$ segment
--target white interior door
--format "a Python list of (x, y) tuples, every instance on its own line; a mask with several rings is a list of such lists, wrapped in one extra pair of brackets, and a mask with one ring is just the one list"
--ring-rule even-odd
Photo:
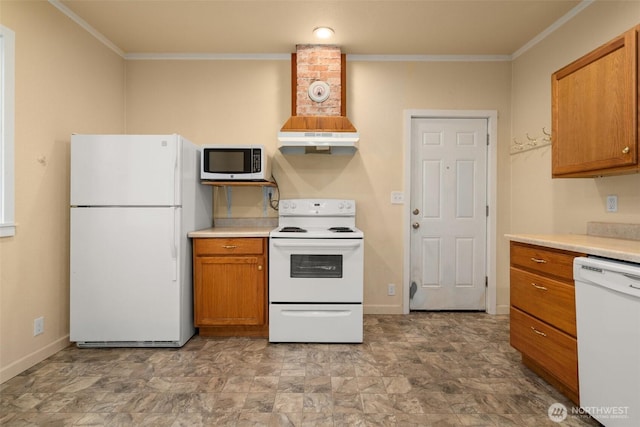
[(410, 310), (485, 310), (486, 275), (487, 207), (487, 159), (488, 119), (446, 118), (415, 118), (411, 124), (412, 167), (411, 205), (410, 306)]

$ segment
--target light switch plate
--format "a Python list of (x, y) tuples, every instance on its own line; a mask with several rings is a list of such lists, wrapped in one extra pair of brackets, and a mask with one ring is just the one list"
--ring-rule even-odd
[(608, 212), (617, 212), (618, 208), (618, 199), (617, 195), (608, 195), (606, 201), (606, 208)]

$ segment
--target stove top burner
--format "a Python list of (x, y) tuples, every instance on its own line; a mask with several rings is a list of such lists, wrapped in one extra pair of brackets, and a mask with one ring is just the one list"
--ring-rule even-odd
[(330, 230), (328, 231), (337, 232), (354, 232), (354, 230), (349, 227), (332, 227), (328, 229)]
[(280, 229), (281, 232), (306, 232), (308, 231), (299, 227), (289, 226), (287, 226)]
[(312, 220), (310, 223), (299, 223), (279, 224), (279, 227), (270, 232), (270, 237), (284, 239), (363, 239), (363, 233), (353, 225), (346, 223), (326, 222), (323, 217), (318, 224), (314, 224)]

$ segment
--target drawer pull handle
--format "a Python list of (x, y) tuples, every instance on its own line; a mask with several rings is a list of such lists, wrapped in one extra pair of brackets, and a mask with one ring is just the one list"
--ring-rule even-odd
[(548, 335), (543, 332), (537, 330), (533, 327), (531, 327), (532, 331), (541, 336), (545, 337)]
[[(640, 275), (636, 275), (627, 273), (623, 273), (623, 277), (624, 276), (635, 281), (640, 281)], [(631, 287), (636, 287), (634, 286), (633, 286)]]
[(547, 261), (543, 259), (539, 259), (537, 258), (531, 257), (530, 260), (536, 263), (542, 264), (547, 263)]
[(623, 154), (628, 154), (630, 151), (630, 147), (628, 146), (626, 146), (622, 151)]
[(545, 291), (549, 290), (546, 287), (538, 285), (537, 284), (532, 282), (531, 285), (537, 289)]
[(238, 247), (235, 245), (224, 245), (223, 248), (228, 249), (235, 249)]

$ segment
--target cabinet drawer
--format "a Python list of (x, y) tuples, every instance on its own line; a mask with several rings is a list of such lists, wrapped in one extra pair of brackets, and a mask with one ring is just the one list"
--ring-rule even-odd
[(544, 369), (577, 394), (578, 388), (577, 343), (576, 339), (536, 319), (513, 307), (510, 312), (510, 335), (511, 345), (524, 355), (534, 360)]
[(576, 333), (575, 300), (575, 290), (573, 285), (561, 282), (515, 268), (511, 268), (510, 280), (511, 284), (511, 304), (539, 319), (544, 321), (575, 337)]
[(254, 254), (264, 254), (264, 238), (198, 238), (194, 240), (194, 252), (195, 256), (212, 255)]
[(510, 254), (511, 260), (511, 264), (522, 268), (539, 272), (545, 275), (552, 275), (569, 281), (573, 281), (573, 261), (576, 256), (582, 256), (583, 254), (558, 250), (539, 246), (518, 243), (512, 241)]

